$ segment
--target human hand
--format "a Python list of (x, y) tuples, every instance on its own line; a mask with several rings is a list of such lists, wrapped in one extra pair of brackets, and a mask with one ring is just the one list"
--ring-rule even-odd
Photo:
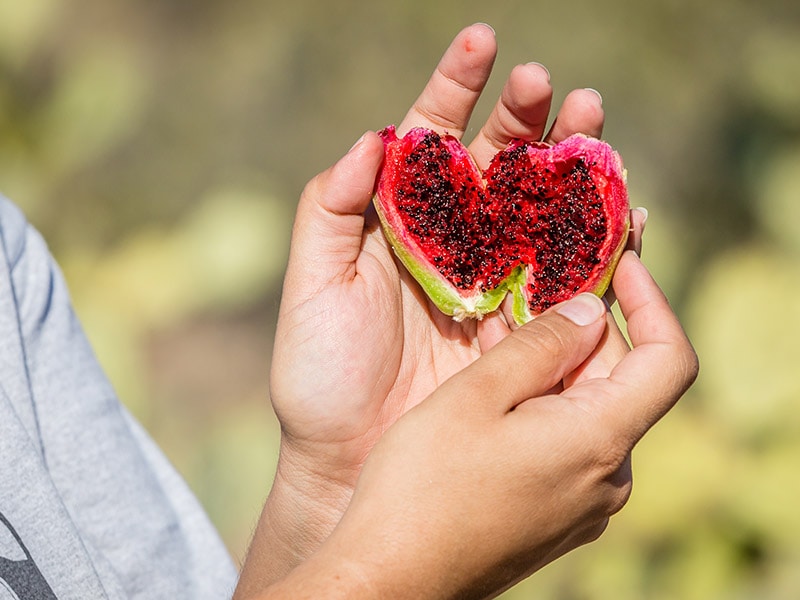
[[(404, 270), (399, 271), (372, 211), (367, 213), (382, 155), (382, 143), (369, 132), (336, 166), (310, 182), (300, 201), (281, 307), (271, 379), (272, 401), (282, 424), (288, 449), (303, 455), (328, 454), (335, 443), (334, 465), (326, 464), (326, 473), (351, 486), (371, 445), (398, 416), (425, 397), (443, 381), (473, 361), (489, 345), (509, 332), (496, 318), (458, 323), (436, 310)], [(567, 97), (550, 132), (545, 132), (552, 95), (548, 72), (537, 64), (515, 67), (491, 116), (469, 147), (479, 167), (487, 166), (492, 156), (514, 138), (541, 139), (554, 143), (578, 131), (599, 137), (604, 122), (598, 94), (587, 90), (576, 90)], [(484, 25), (475, 25), (462, 31), (449, 47), (425, 89), (398, 128), (398, 136), (417, 126), (429, 127), (461, 138), (490, 72), (497, 48), (492, 30)]]
[(636, 443), (670, 408), (697, 376), (697, 357), (667, 301), (633, 251), (623, 256), (613, 282), (633, 347), (617, 361), (594, 360), (592, 376), (580, 375), (556, 393), (550, 393), (596, 353), (613, 354), (603, 337), (616, 334), (604, 317), (602, 301), (586, 294), (558, 306), (513, 333), (464, 370), (455, 375), (384, 434), (368, 458), (349, 506), (340, 524), (318, 552), (273, 588), (263, 598), (490, 598), (569, 550), (594, 539), (604, 531), (610, 517), (625, 504), (631, 489), (630, 453)]
[[(346, 508), (361, 467), (373, 444), (390, 425), (448, 378), (465, 367), (511, 331), (502, 311), (483, 320), (458, 323), (440, 313), (403, 269), (399, 271), (373, 212), (367, 211), (383, 153), (382, 141), (370, 132), (333, 167), (308, 184), (299, 203), (282, 300), (271, 373), (271, 399), (282, 426), (281, 450), (276, 479), (262, 519), (270, 530), (268, 538), (281, 545), (286, 564), (272, 558), (276, 576), (304, 558), (328, 535)], [(542, 139), (554, 143), (577, 131), (599, 137), (604, 123), (598, 94), (585, 90), (572, 91), (566, 98), (551, 129), (545, 131), (552, 95), (548, 72), (537, 64), (521, 65), (513, 70), (494, 110), (469, 147), (481, 168), (513, 138)], [(400, 136), (416, 125), (463, 136), (472, 111), (489, 76), (496, 51), (493, 31), (482, 24), (464, 29), (451, 44), (421, 95), (397, 129)]]

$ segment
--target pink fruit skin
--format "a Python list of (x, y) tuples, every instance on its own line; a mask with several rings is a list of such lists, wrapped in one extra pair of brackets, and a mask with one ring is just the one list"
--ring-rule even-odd
[[(385, 159), (378, 183), (374, 202), (386, 233), (398, 256), (440, 309), (456, 318), (477, 317), (496, 309), (509, 290), (514, 296), (514, 318), (521, 324), (549, 306), (586, 290), (603, 295), (628, 237), (629, 210), (624, 168), (620, 157), (607, 143), (582, 135), (574, 135), (554, 146), (513, 140), (482, 174), (465, 147), (454, 137), (419, 128), (398, 139), (392, 126), (380, 132), (385, 144)], [(474, 236), (471, 244), (448, 255), (450, 229), (458, 229), (460, 238)], [(424, 202), (401, 207), (403, 195), (424, 186)], [(440, 210), (425, 203), (441, 203), (441, 190), (446, 190), (445, 211), (456, 211), (443, 218)], [(492, 269), (476, 276), (476, 271), (490, 262)], [(443, 270), (434, 263), (450, 265)]]
[[(584, 292), (592, 292), (602, 296), (607, 289), (617, 262), (626, 244), (630, 226), (630, 212), (626, 181), (626, 173), (620, 155), (607, 143), (581, 134), (575, 134), (553, 146), (542, 144), (528, 144), (527, 152), (533, 165), (549, 165), (566, 163), (582, 157), (591, 159), (591, 179), (603, 201), (603, 208), (608, 226), (602, 245), (596, 250), (596, 256), (602, 259), (586, 277), (585, 282), (578, 287), (566, 288), (560, 293), (549, 295), (546, 305), (533, 309), (532, 291), (536, 286), (534, 267), (530, 263), (527, 268), (528, 275), (525, 293), (529, 310), (535, 314), (556, 303), (566, 300), (575, 295)], [(510, 146), (523, 144), (516, 140)]]
[[(403, 172), (405, 162), (410, 150), (418, 145), (431, 132), (423, 128), (413, 128), (402, 138), (397, 137), (393, 125), (379, 132), (384, 141), (385, 151), (384, 163), (378, 180), (377, 195), (378, 202), (389, 228), (404, 247), (415, 250), (413, 254), (418, 259), (429, 264), (431, 269), (436, 270), (435, 266), (426, 258), (415, 237), (410, 234), (402, 219), (399, 211), (393, 208), (392, 199), (395, 195), (393, 188), (396, 184), (396, 177)], [(440, 137), (442, 143), (452, 157), (444, 167), (452, 173), (461, 174), (468, 173), (480, 179), (480, 172), (471, 155), (458, 139), (448, 135)]]

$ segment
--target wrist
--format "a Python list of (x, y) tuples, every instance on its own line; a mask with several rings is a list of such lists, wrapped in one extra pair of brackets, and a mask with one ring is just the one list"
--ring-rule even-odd
[(331, 557), (329, 553), (323, 552), (314, 556), (300, 565), (285, 577), (253, 595), (248, 595), (245, 600), (315, 600), (322, 597), (328, 600), (378, 600), (385, 597), (372, 583), (373, 577), (366, 577), (360, 570), (359, 566), (352, 564), (341, 557)]
[(402, 543), (396, 546), (393, 536), (371, 522), (361, 523), (345, 520), (314, 554), (283, 578), (270, 586), (258, 600), (293, 600), (325, 598), (329, 600), (381, 600), (388, 597), (397, 600), (428, 600), (463, 597), (452, 584), (453, 574), (444, 566), (451, 560), (446, 556), (436, 556)]
[(273, 535), (286, 540), (284, 545), (292, 551), (297, 563), (301, 562), (318, 549), (340, 520), (352, 497), (355, 475), (351, 485), (350, 477), (328, 470), (321, 461), (312, 460), (295, 452), (287, 445), (282, 444), (275, 479), (265, 505), (265, 513)]
[(315, 552), (328, 537), (338, 523), (349, 503), (353, 489), (344, 473), (326, 471), (324, 461), (311, 460), (286, 443), (282, 442), (275, 478), (258, 523), (241, 574), (235, 598), (247, 597), (281, 579)]

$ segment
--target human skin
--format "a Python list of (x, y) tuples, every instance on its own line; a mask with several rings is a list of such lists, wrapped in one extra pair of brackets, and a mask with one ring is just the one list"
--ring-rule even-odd
[[(437, 311), (413, 280), (397, 266), (369, 206), (377, 170), (382, 158), (382, 143), (374, 133), (367, 133), (338, 163), (309, 183), (299, 202), (278, 325), (271, 374), (272, 403), (283, 429), (276, 477), (249, 550), (236, 597), (245, 597), (280, 579), (315, 552), (330, 535), (348, 508), (363, 465), (376, 442), (399, 418), (516, 329), (502, 310), (481, 320), (457, 323)], [(550, 131), (545, 131), (552, 95), (548, 72), (535, 63), (514, 68), (494, 110), (469, 147), (481, 168), (512, 138), (541, 139), (555, 143), (576, 132), (600, 136), (604, 118), (599, 96), (591, 90), (575, 90), (567, 96)], [(423, 126), (461, 136), (490, 73), (496, 50), (494, 35), (489, 27), (477, 24), (462, 31), (448, 49), (426, 87), (398, 129), (400, 135), (412, 127)], [(587, 360), (555, 379), (552, 392), (562, 389), (562, 378), (571, 386), (596, 377), (605, 377), (626, 355), (629, 348), (609, 316), (604, 317), (605, 327)], [(641, 239), (642, 215), (634, 213), (635, 240)]]
[(602, 375), (595, 365), (592, 377), (578, 376), (564, 384), (601, 349), (610, 327), (603, 302), (587, 293), (558, 306), (512, 333), (398, 420), (377, 442), (364, 466), (348, 508), (340, 522), (316, 554), (264, 591), (258, 598), (461, 599), (493, 597), (536, 570), (579, 545), (592, 541), (604, 531), (610, 516), (623, 507), (631, 491), (631, 451), (640, 438), (671, 408), (697, 375), (697, 358), (667, 300), (633, 251), (624, 253), (613, 282), (634, 348)]

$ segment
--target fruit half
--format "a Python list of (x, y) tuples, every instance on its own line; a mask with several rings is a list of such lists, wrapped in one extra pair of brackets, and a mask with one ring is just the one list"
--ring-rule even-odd
[(510, 292), (513, 296), (512, 312), (516, 323), (523, 324), (552, 305), (586, 291), (604, 295), (626, 242), (630, 224), (625, 172), (620, 157), (607, 143), (578, 133), (555, 145), (515, 140), (495, 156), (483, 173), (458, 138), (421, 128), (413, 129), (400, 139), (391, 125), (381, 132), (386, 155), (378, 179), (374, 203), (386, 235), (396, 254), (439, 309), (457, 320), (480, 317), (497, 309)]

